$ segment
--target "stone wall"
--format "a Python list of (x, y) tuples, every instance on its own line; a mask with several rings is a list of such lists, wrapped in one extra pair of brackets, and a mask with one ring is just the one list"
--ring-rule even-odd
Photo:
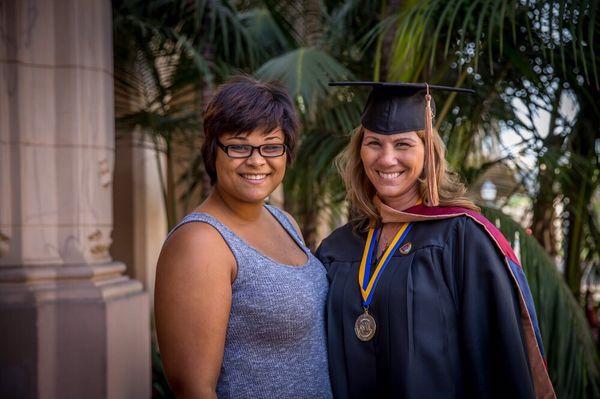
[(109, 0), (56, 0), (34, 1), (0, 0), (0, 328), (3, 332), (0, 342), (0, 397), (39, 398), (148, 398), (150, 394), (149, 305), (141, 283), (125, 276), (125, 264), (112, 261), (109, 251), (113, 226), (112, 199), (115, 144), (114, 135), (111, 4)]

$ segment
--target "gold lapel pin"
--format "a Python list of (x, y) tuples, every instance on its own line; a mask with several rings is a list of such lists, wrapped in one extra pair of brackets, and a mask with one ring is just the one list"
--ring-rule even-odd
[(412, 248), (412, 243), (410, 242), (408, 242), (401, 246), (401, 247), (399, 250), (401, 254), (406, 255), (409, 253)]

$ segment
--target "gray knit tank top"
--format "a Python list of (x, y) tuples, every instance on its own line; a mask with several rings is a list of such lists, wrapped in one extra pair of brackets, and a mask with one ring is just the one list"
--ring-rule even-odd
[(222, 399), (227, 398), (332, 398), (328, 369), (325, 328), (325, 307), (328, 285), (325, 268), (310, 252), (286, 216), (277, 207), (265, 206), (303, 250), (309, 259), (305, 265), (291, 266), (276, 262), (249, 245), (214, 217), (204, 213), (194, 213), (187, 215), (173, 230), (188, 222), (202, 222), (210, 224), (220, 233), (232, 252), (237, 262), (237, 276), (232, 285), (232, 303), (226, 337), (223, 361), (217, 387), (217, 396)]

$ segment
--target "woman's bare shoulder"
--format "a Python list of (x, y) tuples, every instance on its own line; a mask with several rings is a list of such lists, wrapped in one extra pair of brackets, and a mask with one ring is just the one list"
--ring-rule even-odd
[(228, 246), (221, 235), (214, 227), (207, 223), (201, 222), (188, 222), (175, 230), (165, 242), (161, 251), (157, 267), (159, 270), (172, 269), (175, 264), (180, 271), (191, 272), (204, 272), (213, 268), (208, 265), (220, 265), (218, 268), (222, 270), (225, 265), (231, 270), (235, 267), (235, 259)]
[(208, 223), (194, 221), (183, 224), (174, 231), (165, 242), (165, 246), (183, 246), (192, 244), (196, 245), (207, 244), (215, 244), (219, 242), (224, 242), (224, 241), (218, 230)]

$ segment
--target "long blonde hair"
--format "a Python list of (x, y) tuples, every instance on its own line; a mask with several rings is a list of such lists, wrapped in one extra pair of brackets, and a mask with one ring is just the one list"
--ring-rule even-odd
[[(361, 148), (365, 129), (360, 125), (354, 132), (348, 145), (336, 160), (336, 165), (343, 179), (347, 193), (346, 197), (350, 204), (351, 209), (350, 213), (352, 222), (361, 230), (381, 223), (380, 217), (373, 201), (376, 192), (375, 188), (367, 177), (361, 157)], [(444, 145), (436, 129), (433, 129), (434, 158), (439, 194), (439, 206), (447, 206), (462, 207), (479, 212), (481, 210), (472, 201), (465, 197), (466, 188), (457, 174), (449, 170), (445, 157), (445, 150)], [(428, 184), (425, 171), (419, 181), (419, 195), (423, 203), (427, 205), (427, 194)], [(418, 136), (423, 140), (425, 131), (417, 131)]]

